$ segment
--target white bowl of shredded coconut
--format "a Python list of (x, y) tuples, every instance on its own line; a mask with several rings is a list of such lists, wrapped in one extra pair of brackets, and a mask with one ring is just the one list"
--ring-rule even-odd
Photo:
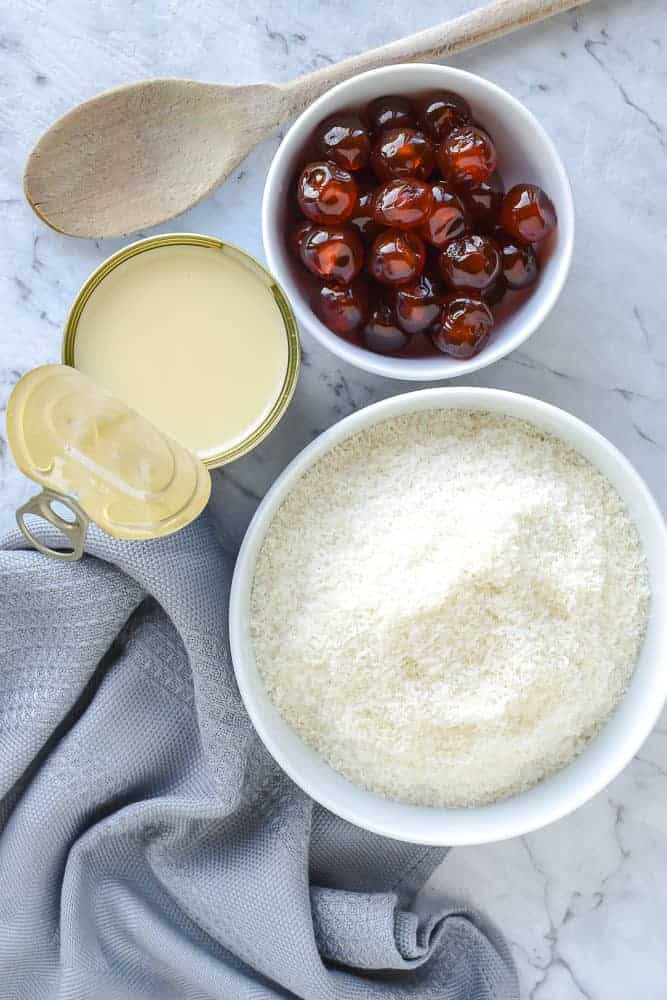
[(570, 414), (530, 397), (484, 388), (428, 389), (388, 399), (353, 414), (320, 436), (289, 465), (263, 500), (247, 532), (235, 569), (230, 608), (231, 649), (240, 692), (260, 737), (279, 764), (313, 799), (352, 822), (386, 836), (428, 844), (475, 844), (523, 834), (566, 815), (600, 790), (629, 762), (655, 723), (667, 695), (667, 535), (661, 514), (636, 471), (606, 439)]

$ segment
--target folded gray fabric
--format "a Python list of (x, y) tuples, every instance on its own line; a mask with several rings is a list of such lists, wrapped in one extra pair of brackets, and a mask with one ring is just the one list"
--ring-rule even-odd
[(88, 555), (78, 564), (59, 563), (26, 549), (18, 533), (6, 539), (0, 552), (0, 993), (1, 1000), (109, 1000), (148, 997), (164, 1000), (262, 1000), (293, 995), (312, 1000), (435, 997), (439, 1000), (507, 1000), (518, 996), (514, 968), (503, 940), (475, 914), (456, 907), (421, 920), (408, 909), (415, 892), (445, 852), (387, 841), (353, 827), (313, 804), (275, 765), (258, 740), (241, 704), (229, 658), (226, 619), (230, 571), (210, 524), (204, 519), (168, 539), (142, 543), (120, 543), (92, 530)]

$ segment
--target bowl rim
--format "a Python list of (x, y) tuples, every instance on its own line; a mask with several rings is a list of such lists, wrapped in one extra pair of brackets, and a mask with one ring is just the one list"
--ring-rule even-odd
[[(557, 266), (551, 277), (543, 300), (508, 344), (502, 346), (490, 344), (474, 358), (459, 362), (454, 369), (440, 370), (438, 365), (423, 363), (422, 359), (385, 356), (376, 354), (342, 339), (324, 326), (301, 295), (290, 292), (290, 302), (299, 323), (316, 340), (340, 359), (361, 370), (389, 378), (410, 381), (436, 381), (462, 377), (499, 361), (517, 349), (537, 331), (553, 308), (567, 280), (574, 251), (575, 211), (572, 187), (566, 169), (554, 142), (538, 119), (522, 102), (491, 80), (463, 69), (435, 63), (415, 62), (382, 67), (360, 73), (329, 89), (303, 111), (290, 126), (274, 155), (265, 180), (261, 210), (263, 246), (269, 269), (285, 288), (293, 283), (286, 282), (277, 251), (280, 235), (275, 233), (273, 223), (275, 198), (285, 197), (280, 190), (279, 180), (286, 154), (303, 142), (303, 133), (314, 126), (323, 104), (357, 86), (360, 81), (392, 77), (392, 88), (397, 90), (393, 78), (423, 72), (434, 77), (443, 76), (442, 85), (456, 89), (456, 82), (470, 80), (487, 91), (495, 101), (510, 106), (513, 114), (522, 119), (540, 139), (560, 180), (563, 202), (559, 207), (559, 246), (557, 250)], [(424, 87), (437, 86), (437, 80), (424, 83)], [(453, 359), (442, 358), (443, 365)]]
[[(271, 703), (253, 657), (246, 657), (249, 627), (248, 607), (257, 554), (275, 513), (298, 479), (325, 453), (345, 438), (393, 416), (425, 409), (479, 409), (518, 417), (563, 439), (609, 478), (605, 465), (623, 480), (650, 532), (658, 537), (661, 551), (654, 559), (667, 561), (667, 527), (654, 497), (629, 460), (599, 432), (567, 411), (527, 395), (486, 387), (432, 387), (388, 397), (353, 413), (327, 429), (295, 456), (266, 492), (247, 530), (236, 563), (231, 586), (229, 612), (230, 651), (237, 684), (246, 710), (261, 741), (282, 770), (315, 801), (343, 819), (379, 835), (416, 844), (451, 846), (489, 843), (527, 834), (571, 813), (604, 789), (628, 764), (653, 729), (667, 699), (667, 673), (656, 664), (667, 660), (667, 582), (658, 593), (652, 586), (649, 626), (657, 652), (643, 672), (645, 640), (629, 688), (600, 732), (571, 763), (526, 791), (484, 806), (466, 808), (424, 807), (390, 801), (354, 784), (335, 771), (302, 741)], [(320, 761), (318, 768), (327, 785), (321, 785), (303, 758)], [(573, 442), (572, 437), (582, 440), (582, 448)], [(629, 713), (632, 725), (623, 717)], [(642, 528), (630, 512), (641, 533)]]

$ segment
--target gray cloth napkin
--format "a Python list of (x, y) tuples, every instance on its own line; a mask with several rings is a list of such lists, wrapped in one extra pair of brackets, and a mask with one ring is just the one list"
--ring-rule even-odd
[[(311, 802), (275, 765), (253, 731), (235, 686), (227, 642), (227, 604), (230, 570), (206, 517), (166, 540), (121, 543), (92, 530), (86, 558), (75, 564), (59, 563), (27, 549), (20, 535), (12, 534), (0, 547), (0, 997), (4, 1000), (126, 1000), (145, 996), (162, 1000), (265, 1000), (292, 995), (310, 1000), (421, 998), (444, 1000), (509, 1000), (518, 996), (514, 969), (504, 940), (476, 915), (458, 906), (419, 920), (409, 909), (411, 898), (445, 852), (387, 841), (349, 825)], [(42, 537), (54, 544), (49, 528)]]

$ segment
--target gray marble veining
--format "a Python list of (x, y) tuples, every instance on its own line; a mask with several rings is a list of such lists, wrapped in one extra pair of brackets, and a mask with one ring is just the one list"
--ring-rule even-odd
[[(667, 369), (665, 251), (667, 242), (667, 34), (663, 0), (603, 0), (456, 59), (456, 64), (493, 79), (534, 110), (558, 145), (571, 175), (578, 212), (575, 258), (569, 283), (547, 323), (519, 352), (466, 381), (529, 393), (566, 408), (598, 428), (626, 453), (646, 479), (664, 510), (667, 505)], [(31, 214), (21, 195), (23, 160), (42, 129), (73, 104), (103, 88), (146, 76), (180, 76), (219, 81), (283, 80), (471, 8), (471, 0), (449, 0), (435, 9), (427, 0), (389, 0), (367, 5), (347, 0), (311, 4), (260, 0), (89, 3), (85, 0), (18, 0), (3, 7), (0, 31), (0, 409), (23, 371), (59, 356), (62, 325), (77, 288), (92, 269), (124, 241), (72, 241), (45, 228)], [(604, 793), (570, 817), (534, 835), (496, 845), (454, 851), (431, 882), (428, 892), (465, 894), (501, 925), (512, 942), (526, 997), (536, 1000), (664, 1000), (667, 987), (667, 723), (665, 716), (634, 762)], [(308, 340), (296, 398), (280, 426), (257, 451), (215, 477), (213, 503), (224, 543), (234, 549), (264, 491), (290, 458), (325, 427), (368, 402), (417, 386), (385, 381), (348, 368)], [(162, 229), (199, 231), (229, 238), (261, 257), (260, 196), (266, 170), (281, 136), (266, 141), (213, 197)], [(0, 440), (0, 528), (12, 524), (14, 508), (34, 490), (15, 470), (3, 436)]]

